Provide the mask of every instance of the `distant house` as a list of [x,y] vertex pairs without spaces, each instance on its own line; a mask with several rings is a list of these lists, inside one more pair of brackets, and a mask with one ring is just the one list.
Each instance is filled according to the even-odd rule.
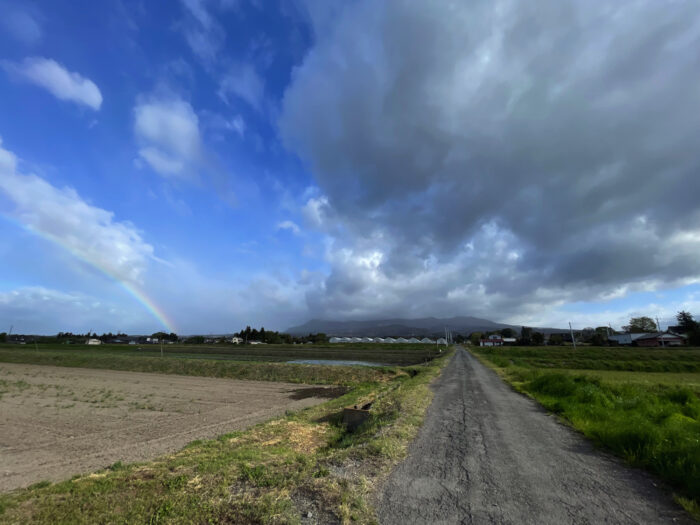
[[673,346],[681,346],[685,344],[685,337],[683,336],[668,332],[656,332],[658,333],[646,334],[635,339],[636,346],[650,347]]
[[485,347],[502,346],[504,343],[504,339],[500,335],[496,334],[492,334],[487,337],[480,340],[480,346]]
[[89,345],[101,345],[102,343],[102,341],[98,339],[92,338],[91,338],[87,340],[86,344]]
[[502,337],[503,344],[514,344],[517,342],[517,338],[509,337]]
[[631,345],[638,339],[645,336],[655,334],[643,333],[623,333],[621,334],[612,334],[608,336],[608,341],[613,344],[622,345]]
[[231,343],[236,344],[240,344],[244,343],[244,339],[240,337],[235,336],[231,338]]

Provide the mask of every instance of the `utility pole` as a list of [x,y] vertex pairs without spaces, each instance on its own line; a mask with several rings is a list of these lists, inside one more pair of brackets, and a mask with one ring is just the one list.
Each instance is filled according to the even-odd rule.
[[662,334],[659,336],[661,340],[661,346],[664,347],[665,347],[664,341],[663,338],[663,334],[661,330],[661,327],[657,316],[656,319],[658,332]]
[[572,328],[571,323],[572,322],[569,322],[570,332],[574,349],[575,351],[576,349],[576,343]]

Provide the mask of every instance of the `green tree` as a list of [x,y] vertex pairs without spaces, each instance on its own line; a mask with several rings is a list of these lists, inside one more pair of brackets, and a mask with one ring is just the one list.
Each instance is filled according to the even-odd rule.
[[594,346],[604,346],[608,344],[608,342],[607,335],[603,335],[597,332],[591,337],[590,342],[590,344]]
[[545,338],[543,333],[539,332],[533,332],[531,335],[530,340],[533,345],[540,345],[544,344],[544,340]]
[[7,338],[7,334],[6,332],[2,332],[1,334],[0,332],[0,343],[2,343],[6,342]]
[[681,332],[686,333],[697,331],[699,327],[697,322],[693,319],[693,315],[688,312],[684,311],[679,311],[676,317],[678,323],[677,327]]
[[502,337],[506,337],[510,338],[515,337],[516,333],[512,328],[505,328],[500,330],[500,333]]
[[635,317],[630,319],[629,325],[623,326],[623,330],[630,333],[638,333],[653,332],[657,331],[657,327],[655,321],[649,317],[644,316],[642,317]]
[[529,345],[531,342],[532,332],[532,328],[524,326],[522,326],[521,329],[520,339],[519,343],[525,345]]
[[549,338],[548,344],[551,345],[562,345],[563,341],[562,335],[560,334],[551,334]]
[[469,339],[473,345],[478,346],[479,346],[480,342],[482,338],[482,333],[480,332],[472,332],[469,337]]

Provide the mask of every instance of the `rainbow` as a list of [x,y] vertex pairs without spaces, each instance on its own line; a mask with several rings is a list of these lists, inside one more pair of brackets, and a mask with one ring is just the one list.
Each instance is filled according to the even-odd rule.
[[156,318],[165,329],[169,332],[176,332],[174,323],[158,305],[141,290],[134,285],[120,278],[107,268],[90,259],[79,251],[68,245],[59,238],[49,232],[43,231],[21,222],[12,217],[2,214],[1,216],[23,229],[62,248],[72,255],[100,272],[118,284],[142,305],[152,316]]

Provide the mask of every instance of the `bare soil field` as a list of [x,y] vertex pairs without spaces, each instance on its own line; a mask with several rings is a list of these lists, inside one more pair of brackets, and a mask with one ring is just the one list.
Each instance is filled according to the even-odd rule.
[[337,387],[304,386],[295,384],[130,372],[2,363],[0,367],[0,491],[6,491],[44,480],[57,481],[103,468],[119,461],[126,463],[147,460],[180,449],[189,442],[241,429],[292,410],[310,406],[339,394]]

